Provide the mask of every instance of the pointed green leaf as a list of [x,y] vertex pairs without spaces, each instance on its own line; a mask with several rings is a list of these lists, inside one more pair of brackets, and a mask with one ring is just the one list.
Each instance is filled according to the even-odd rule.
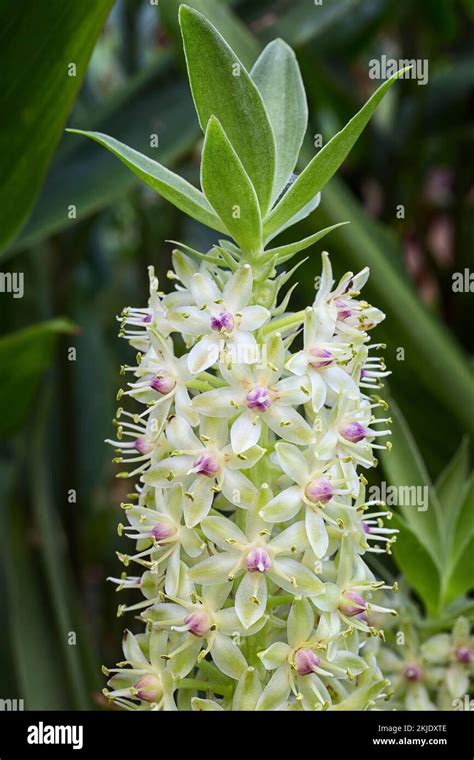
[[225,227],[213,212],[202,193],[196,188],[181,177],[157,162],[129,147],[112,137],[100,133],[73,129],[69,129],[68,132],[85,136],[90,138],[109,150],[116,156],[143,181],[182,211],[202,223],[221,232],[226,232]]
[[0,10],[0,40],[3,82],[0,92],[0,112],[2,116],[0,128],[0,174],[2,181],[0,192],[0,207],[2,211],[2,223],[0,229],[0,249],[5,246],[26,220],[40,189],[69,112],[80,88],[92,50],[113,4],[113,0],[83,0],[79,3],[50,0],[48,2],[16,3],[2,2]]
[[439,606],[439,595],[441,579],[439,571],[435,564],[431,555],[426,548],[404,520],[394,514],[389,526],[400,530],[392,550],[398,566],[412,587],[418,594],[422,600],[429,614],[436,614]]
[[455,455],[444,470],[440,475],[436,483],[436,491],[443,513],[446,529],[446,540],[449,545],[451,537],[454,533],[457,523],[459,514],[462,507],[468,476],[468,438],[464,439]]
[[271,198],[275,168],[275,142],[271,126],[260,94],[242,63],[217,30],[199,13],[184,5],[180,9],[180,21],[191,89],[201,127],[205,132],[209,119],[213,115],[217,117],[244,166],[255,188],[263,214],[267,211]]
[[206,197],[235,240],[244,252],[255,253],[261,249],[261,220],[257,197],[252,184],[238,156],[216,117],[211,117],[206,133],[202,156],[201,175],[201,183]]
[[406,69],[402,69],[387,80],[381,85],[356,115],[349,121],[347,125],[328,142],[310,162],[282,199],[269,215],[264,226],[264,235],[268,236],[290,218],[319,192],[340,167],[388,90]]
[[277,257],[278,264],[284,263],[297,253],[302,251],[313,245],[328,234],[339,227],[349,223],[350,222],[342,222],[323,229],[299,241],[272,249],[267,249],[261,259],[262,263]]
[[438,500],[422,458],[412,434],[401,412],[391,398],[390,403],[390,412],[394,422],[391,424],[393,449],[389,452],[381,451],[382,464],[390,485],[395,486],[397,490],[399,504],[396,509],[402,516],[407,525],[432,558],[434,563],[441,567],[445,549],[442,539],[444,535],[442,515]]
[[74,326],[66,320],[56,319],[17,331],[0,338],[0,366],[10,369],[1,373],[0,380],[0,439],[9,435],[22,425],[30,410],[43,375],[52,362],[54,350],[59,334],[74,332]]
[[277,198],[286,185],[295,167],[307,127],[308,109],[304,86],[296,57],[289,45],[281,39],[276,39],[267,45],[259,57],[251,71],[251,75],[261,94],[268,114],[275,138],[276,150],[276,161],[275,176],[272,195],[272,202]]

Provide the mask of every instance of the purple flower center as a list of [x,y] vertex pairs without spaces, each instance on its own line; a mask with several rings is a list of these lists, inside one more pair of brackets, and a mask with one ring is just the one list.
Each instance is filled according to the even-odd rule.
[[166,371],[160,371],[159,374],[155,375],[152,379],[150,383],[150,387],[154,390],[158,392],[163,395],[170,393],[174,388],[176,384],[175,379]]
[[422,671],[419,665],[415,663],[413,663],[406,666],[404,670],[404,675],[405,679],[411,682],[417,682],[421,679],[422,675]]
[[352,422],[347,425],[341,430],[341,436],[347,440],[351,442],[356,443],[364,439],[366,435],[366,430],[364,426],[357,422]]
[[366,603],[362,596],[353,590],[350,590],[342,593],[343,600],[347,600],[348,604],[344,602],[338,606],[341,613],[349,617],[354,617],[365,612],[366,607]]
[[319,503],[325,504],[330,501],[334,494],[333,488],[330,482],[324,478],[320,478],[310,482],[306,487],[305,492],[306,495],[309,500],[314,503]]
[[148,324],[152,322],[152,318],[153,318],[151,314],[147,314],[143,319],[143,323]]
[[461,646],[456,649],[455,655],[458,662],[464,664],[468,664],[472,661],[473,653],[470,647],[466,646]]
[[139,698],[148,702],[156,702],[162,697],[162,688],[160,680],[156,675],[149,674],[142,676],[135,686],[137,690]]
[[306,647],[302,647],[296,651],[294,660],[295,668],[299,675],[304,676],[314,672],[316,668],[320,666],[320,658],[310,649]]
[[225,331],[229,332],[233,330],[234,326],[234,317],[230,312],[226,311],[222,311],[217,315],[212,315],[210,320],[211,328],[217,332]]
[[148,440],[144,438],[140,438],[135,440],[134,445],[135,449],[141,454],[147,454],[152,451],[154,447]]
[[366,377],[368,376],[368,372],[364,369],[361,369],[360,372],[360,378],[361,380]]
[[267,551],[263,548],[255,547],[248,553],[246,560],[246,567],[249,572],[256,572],[265,573],[273,565]]
[[204,610],[200,610],[191,613],[185,618],[184,622],[191,634],[200,637],[205,635],[210,631],[211,622],[208,614]]
[[272,403],[269,392],[267,388],[257,386],[248,393],[246,398],[248,409],[255,409],[261,412],[265,412],[270,407]]
[[158,523],[151,529],[151,535],[158,543],[174,535],[176,531],[172,526],[167,525],[164,523]]
[[333,356],[332,352],[326,349],[314,347],[309,350],[310,355],[315,358],[310,361],[310,365],[314,368],[317,369],[329,366],[331,365],[333,360]]
[[370,534],[371,532],[371,528],[369,524],[365,521],[362,521],[362,527],[364,531],[366,534]]
[[338,319],[343,320],[351,316],[353,312],[348,306],[347,303],[340,299],[336,299],[335,303],[338,308]]
[[219,469],[219,465],[215,459],[211,454],[206,453],[202,454],[194,461],[192,469],[198,474],[203,475],[207,477],[214,477]]

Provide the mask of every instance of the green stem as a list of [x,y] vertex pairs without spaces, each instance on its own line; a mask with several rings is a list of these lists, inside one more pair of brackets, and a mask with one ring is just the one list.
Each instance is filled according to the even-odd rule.
[[273,320],[269,324],[262,328],[262,336],[266,337],[275,332],[285,330],[292,327],[297,326],[304,321],[305,313],[305,309],[290,315]]
[[285,595],[281,595],[269,596],[267,602],[267,609],[273,609],[281,605],[288,604],[292,603],[295,597],[290,594]]

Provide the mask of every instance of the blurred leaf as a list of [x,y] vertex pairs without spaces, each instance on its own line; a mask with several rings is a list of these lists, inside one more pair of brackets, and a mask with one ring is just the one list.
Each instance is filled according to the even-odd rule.
[[[260,250],[262,242],[262,230],[259,206],[255,190],[238,156],[219,122],[215,117],[211,117],[208,123],[202,156],[201,180],[204,192],[215,211],[224,222],[233,238],[245,252],[255,253]],[[238,214],[234,213],[238,207]]]
[[201,192],[183,178],[162,165],[112,137],[99,133],[73,129],[69,129],[68,132],[85,136],[90,138],[109,150],[116,156],[135,174],[144,182],[186,214],[206,225],[221,232],[227,231],[210,207],[207,201]]
[[464,492],[452,545],[449,572],[444,584],[446,601],[449,602],[468,591],[472,591],[474,587],[474,473],[467,482]]
[[399,504],[398,509],[406,524],[431,557],[434,564],[441,568],[442,562],[441,550],[442,546],[441,538],[444,528],[440,505],[421,456],[403,415],[394,402],[390,399],[390,411],[393,422],[391,426],[393,447],[391,451],[381,451],[381,460],[390,485],[396,486],[400,502],[403,494],[410,492],[410,503]]
[[388,90],[406,69],[402,69],[384,82],[373,94],[365,104],[343,129],[334,136],[313,158],[269,215],[264,225],[264,232],[266,236],[270,235],[310,201],[326,184],[340,167],[367,124]]
[[14,660],[19,684],[19,697],[25,699],[25,708],[29,710],[61,710],[68,706],[67,689],[62,666],[57,654],[57,640],[54,635],[48,607],[41,586],[41,576],[27,539],[31,536],[31,525],[21,504],[12,503],[10,507],[5,505],[3,526],[0,539],[2,547],[1,556],[4,565],[6,577]]
[[217,117],[239,157],[255,189],[263,214],[267,211],[271,198],[275,169],[275,140],[261,96],[246,70],[234,52],[215,28],[199,13],[183,5],[180,10],[180,21],[191,89],[202,130],[205,132],[209,118],[213,115]]
[[[444,540],[450,548],[451,543],[451,539],[456,529],[459,515],[462,508],[468,476],[468,469],[469,465],[468,454],[468,440],[466,437],[461,444],[456,454],[440,475],[435,486],[436,490],[443,514],[445,529]],[[465,530],[469,526],[463,526]]]
[[288,182],[296,164],[307,127],[308,117],[308,109],[303,81],[294,52],[283,40],[277,39],[267,45],[257,60],[251,71],[251,76],[261,94],[268,114],[275,138],[276,148],[276,165],[272,199],[273,204]]
[[399,530],[396,542],[393,546],[392,550],[398,566],[409,583],[411,587],[415,590],[422,600],[428,613],[436,616],[438,612],[440,577],[439,571],[434,562],[432,556],[405,522],[398,515],[394,514],[390,526]]
[[372,226],[361,206],[340,179],[334,179],[326,186],[318,215],[319,226],[327,226],[347,219],[351,224],[340,229],[334,239],[333,250],[336,255],[340,250],[355,272],[368,265],[372,273],[368,284],[375,303],[387,313],[387,322],[393,321],[392,333],[395,337],[396,344],[404,349],[405,357],[428,393],[433,395],[458,418],[463,427],[474,434],[474,386],[472,374],[464,355],[450,332],[420,301],[414,290],[385,254],[378,241],[371,233]]
[[[198,134],[198,128],[188,87],[172,78],[170,62],[161,58],[158,64],[152,64],[147,71],[137,77],[123,93],[111,103],[105,113],[89,115],[86,126],[105,132],[114,131],[115,137],[154,158],[158,155],[161,163],[173,163],[192,147]],[[136,182],[134,175],[94,142],[81,141],[70,135],[66,135],[43,188],[39,201],[22,233],[12,246],[4,252],[4,257],[55,232],[72,226],[79,220],[102,208],[128,191]],[[69,202],[76,207],[76,217],[72,220],[67,214]],[[150,139],[155,134],[159,139],[159,148],[151,148]]]
[[74,325],[66,320],[55,319],[0,337],[0,365],[5,368],[0,377],[0,439],[4,438],[21,426],[28,414],[38,389],[42,376],[53,360],[53,353],[59,335],[75,331]]
[[[63,675],[63,682],[68,683],[73,704],[78,709],[90,709],[90,700],[86,686],[83,650],[90,648],[87,631],[79,629],[79,618],[77,610],[73,613],[77,598],[77,592],[73,587],[66,541],[61,522],[53,507],[46,456],[47,446],[47,423],[52,392],[50,386],[40,399],[34,427],[33,440],[33,455],[31,489],[31,494],[37,530],[40,541],[40,548],[53,611],[50,627],[57,630],[58,649],[65,664]],[[72,634],[76,637],[72,645],[67,638]],[[76,508],[72,503],[71,508]]]
[[[221,0],[188,0],[186,5],[202,13],[219,31],[229,44],[237,53],[245,68],[250,69],[260,50],[259,44],[243,23],[239,20],[226,3]],[[182,0],[160,0],[159,4],[160,14],[160,19],[172,40],[177,52],[182,53],[182,40],[179,27],[178,12]]]
[[2,210],[2,223],[0,235],[0,248],[4,247],[24,222],[33,205],[70,109],[76,96],[96,40],[113,4],[113,0],[84,0],[80,3],[61,0],[50,0],[46,3],[13,4],[3,1],[0,10],[0,41],[4,82],[0,95],[0,111],[3,115],[0,133],[0,173],[2,177],[2,189],[0,193],[0,206]]

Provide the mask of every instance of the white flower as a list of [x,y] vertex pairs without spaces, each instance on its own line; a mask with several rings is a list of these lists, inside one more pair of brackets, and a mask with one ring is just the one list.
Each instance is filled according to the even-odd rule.
[[309,424],[295,408],[309,400],[310,394],[307,378],[291,377],[282,377],[285,359],[285,349],[280,335],[274,335],[267,345],[267,361],[265,367],[252,369],[240,364],[233,364],[229,370],[223,364],[219,369],[229,386],[204,393],[194,398],[193,406],[200,414],[233,420],[231,430],[231,442],[233,450],[238,454],[245,452],[259,442],[263,424],[277,435],[286,440],[303,445],[311,443],[314,439],[314,434]]

